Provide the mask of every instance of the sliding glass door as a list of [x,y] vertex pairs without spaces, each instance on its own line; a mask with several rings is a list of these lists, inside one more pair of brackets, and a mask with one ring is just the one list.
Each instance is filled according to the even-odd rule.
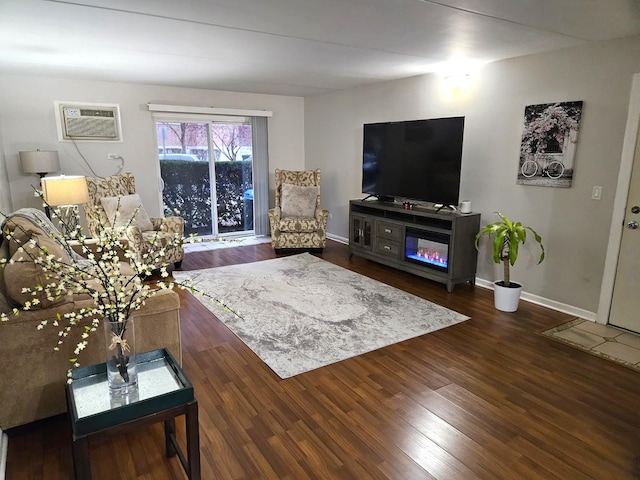
[[253,160],[252,129],[248,121],[227,120],[219,119],[209,123],[211,143],[214,154],[215,187],[217,199],[216,205],[217,233],[221,234],[243,232],[253,232]]
[[222,117],[204,121],[197,121],[188,119],[156,118],[156,127],[161,177],[164,185],[162,195],[165,215],[181,215],[185,220],[185,234],[196,234],[203,236],[250,234],[254,231],[253,182],[253,153],[251,124],[244,117]]

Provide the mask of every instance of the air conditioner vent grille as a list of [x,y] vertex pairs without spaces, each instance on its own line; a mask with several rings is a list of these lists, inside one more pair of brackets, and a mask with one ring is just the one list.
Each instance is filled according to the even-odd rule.
[[117,105],[90,105],[74,104],[57,102],[57,111],[59,119],[59,131],[61,140],[121,141],[121,131],[119,117],[119,109]]
[[96,117],[86,117],[82,116],[77,118],[65,118],[66,136],[73,138],[78,137],[85,138],[89,137],[96,138],[101,138],[116,139],[118,135],[115,121],[112,118],[108,119]]

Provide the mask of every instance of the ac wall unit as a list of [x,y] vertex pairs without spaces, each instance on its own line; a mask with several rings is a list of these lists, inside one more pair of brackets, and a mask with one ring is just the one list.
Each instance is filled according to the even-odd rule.
[[119,106],[115,104],[91,104],[56,102],[56,116],[58,120],[59,140],[90,141],[122,141],[120,122]]

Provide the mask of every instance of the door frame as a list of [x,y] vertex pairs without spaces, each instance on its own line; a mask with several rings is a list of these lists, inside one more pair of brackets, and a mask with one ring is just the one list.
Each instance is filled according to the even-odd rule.
[[[156,113],[152,115],[155,137],[155,148],[156,152],[159,145],[159,138],[157,132],[157,124],[163,122],[186,123],[195,123],[207,125],[207,133],[209,160],[209,170],[211,189],[211,207],[212,233],[208,235],[199,235],[199,238],[205,239],[221,237],[247,236],[255,234],[255,208],[253,213],[254,219],[254,229],[220,233],[219,229],[217,200],[218,194],[216,182],[216,168],[215,149],[213,139],[213,124],[218,123],[241,123],[250,126],[253,133],[253,125],[250,117],[228,111],[225,115],[219,114],[167,113]],[[158,174],[159,191],[158,202],[160,212],[164,212],[164,202],[163,197],[164,183],[162,179],[159,161],[156,163]],[[252,163],[252,176],[255,189],[255,163]],[[255,156],[255,138],[252,132],[252,152]]]
[[615,278],[617,271],[618,257],[620,252],[622,236],[624,229],[624,221],[633,165],[636,154],[636,148],[640,126],[640,73],[635,73],[633,77],[630,92],[630,100],[622,150],[620,166],[614,203],[608,244],[596,322],[603,324],[608,324],[612,302]]

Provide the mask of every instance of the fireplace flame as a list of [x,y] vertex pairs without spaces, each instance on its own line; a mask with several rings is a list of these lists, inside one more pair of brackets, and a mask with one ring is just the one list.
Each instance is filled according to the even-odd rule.
[[448,262],[447,256],[442,256],[439,252],[429,249],[425,248],[421,248],[417,250],[416,255],[417,256],[424,259],[426,261],[433,264],[441,265],[446,267]]

